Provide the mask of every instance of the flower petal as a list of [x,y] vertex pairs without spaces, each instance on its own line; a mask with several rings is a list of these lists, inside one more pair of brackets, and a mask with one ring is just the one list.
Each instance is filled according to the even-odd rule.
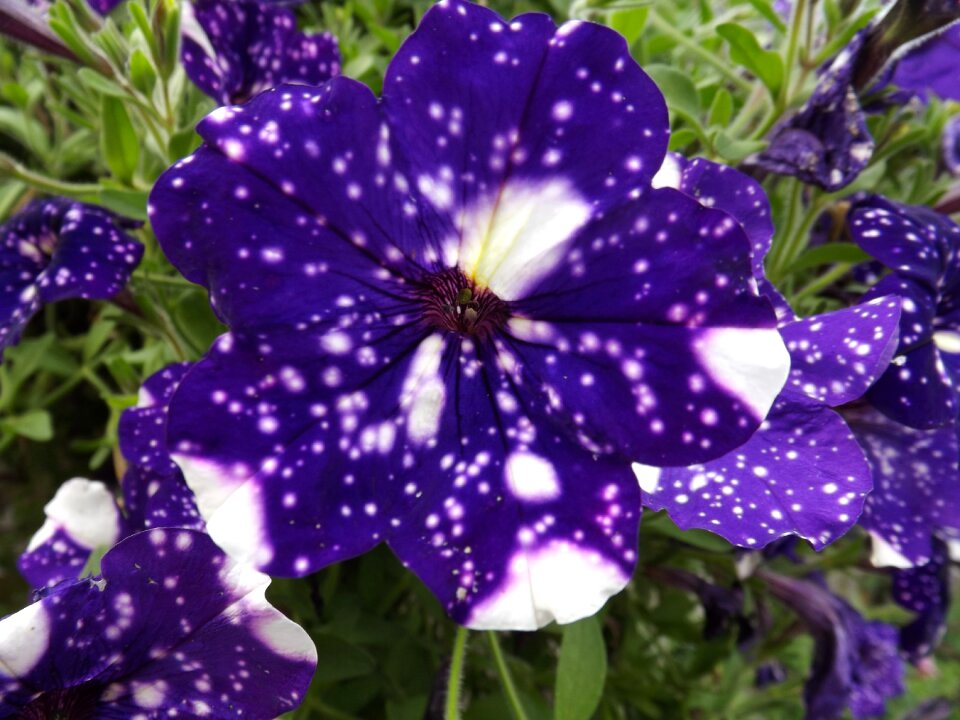
[[0,623],[0,711],[23,709],[31,700],[34,708],[46,708],[44,694],[59,691],[91,693],[96,717],[180,714],[195,716],[227,716],[272,717],[298,706],[316,666],[316,648],[303,630],[279,614],[263,597],[270,578],[230,562],[206,535],[193,531],[156,529],[129,537],[103,556],[103,578],[81,581],[61,589]]
[[791,369],[788,385],[793,391],[834,407],[850,402],[861,397],[888,366],[897,346],[901,298],[885,296],[848,308],[783,324],[780,329],[791,355]]
[[184,5],[182,61],[187,75],[205,93],[224,104],[243,102],[259,92],[286,82],[300,82],[311,85],[320,84],[339,72],[339,53],[336,40],[330,33],[309,34],[298,32],[294,14],[291,10],[256,0],[201,0]]
[[960,538],[960,483],[958,479],[958,454],[956,429],[952,426],[931,430],[916,430],[897,423],[867,406],[847,408],[844,416],[867,455],[873,469],[874,490],[868,497],[860,524],[875,537],[874,564],[908,567],[925,564],[932,556],[933,537],[937,534]]
[[785,535],[796,534],[808,540],[818,550],[846,533],[858,520],[865,497],[872,487],[870,468],[850,430],[835,412],[789,390],[780,397],[763,425],[745,444],[717,460],[684,468],[634,467],[644,493],[644,504],[656,510],[665,509],[681,528],[701,528],[716,533],[736,545],[758,549]]
[[934,551],[929,562],[917,567],[893,571],[892,597],[897,604],[915,613],[917,616],[912,622],[900,628],[900,648],[914,664],[931,654],[945,632],[950,602],[950,564],[945,543],[937,538],[934,542]]
[[102,483],[75,477],[61,485],[54,497],[44,508],[46,517],[44,524],[31,539],[18,563],[21,573],[34,588],[51,587],[66,580],[76,580],[94,550],[112,547],[121,537],[122,521],[113,493]]
[[[450,212],[455,221],[461,260],[473,252],[472,243],[484,244],[469,222],[481,207],[488,209],[487,227],[495,226],[496,198],[525,187],[537,188],[560,177],[591,204],[624,197],[631,188],[646,185],[660,166],[668,137],[667,110],[661,93],[631,57],[624,39],[612,30],[592,23],[570,22],[557,29],[547,14],[524,14],[508,22],[483,6],[459,0],[444,0],[432,6],[391,63],[384,84],[384,106],[398,145],[407,149],[418,183],[427,178],[437,189],[427,194],[439,209]],[[471,68],[471,82],[463,83],[449,68]]]
[[552,621],[568,623],[593,614],[627,583],[635,566],[640,497],[628,464],[619,458],[594,455],[570,441],[566,429],[541,416],[514,394],[512,377],[484,352],[462,356],[462,369],[447,380],[450,394],[456,393],[456,419],[441,425],[436,442],[415,455],[412,466],[403,474],[404,493],[421,498],[392,528],[388,542],[403,562],[421,577],[455,620],[477,629],[534,630]]
[[866,397],[878,409],[893,419],[915,428],[926,429],[943,426],[956,420],[958,409],[957,390],[934,342],[927,342],[896,358],[886,371],[869,390]]

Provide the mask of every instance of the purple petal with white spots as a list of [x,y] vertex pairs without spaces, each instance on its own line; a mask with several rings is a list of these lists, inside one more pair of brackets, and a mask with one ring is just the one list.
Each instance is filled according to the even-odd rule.
[[883,296],[852,307],[783,324],[780,331],[791,354],[791,371],[787,386],[796,395],[804,395],[812,400],[836,407],[860,398],[887,368],[897,347],[901,300],[895,296]]
[[[335,78],[321,88],[281,87],[238,107],[220,108],[199,126],[206,144],[159,179],[149,209],[161,245],[185,276],[210,288],[212,304],[232,329],[186,377],[172,400],[169,439],[212,535],[229,552],[275,574],[302,575],[386,541],[423,577],[457,619],[483,626],[529,627],[592,613],[629,575],[637,508],[623,501],[607,533],[596,524],[608,509],[607,487],[628,498],[630,459],[665,461],[707,459],[743,441],[757,427],[786,378],[788,358],[769,306],[753,288],[749,242],[734,220],[671,190],[648,187],[665,149],[666,115],[661,96],[612,31],[581,22],[556,29],[545,15],[526,15],[506,23],[482,7],[450,0],[433,7],[390,65],[381,102],[354,80]],[[521,531],[537,525],[540,511],[491,503],[457,481],[465,462],[491,494],[508,485],[512,466],[569,490],[550,504],[555,524],[539,544],[517,546]],[[567,604],[553,572],[561,550],[569,561],[601,564]],[[421,527],[449,501],[462,508],[462,539],[450,528],[439,550]],[[482,570],[467,587],[455,566],[470,541],[474,565]],[[544,568],[533,595],[513,577],[523,563]],[[446,80],[451,57],[473,73],[470,85]],[[504,527],[503,538],[481,538],[475,527]],[[569,466],[583,469],[592,485],[581,487]],[[472,446],[482,446],[490,455],[481,468]]]
[[917,618],[900,629],[900,648],[912,662],[916,663],[930,655],[946,631],[946,621],[950,603],[950,560],[945,542],[935,538],[933,555],[928,563],[917,567],[893,571],[892,597],[897,604],[915,613]]
[[758,549],[786,535],[798,534],[819,549],[840,537],[856,523],[866,495],[872,488],[870,468],[850,430],[836,412],[790,391],[783,393],[758,431],[741,447],[714,461],[685,468],[655,468],[634,466],[643,491],[644,504],[655,510],[665,509],[682,529],[697,528],[709,530],[740,546]]
[[956,176],[960,176],[960,115],[952,117],[948,120],[944,129],[942,141],[944,161],[950,173]]
[[61,198],[35,201],[0,228],[0,350],[15,343],[32,315],[45,303],[70,298],[107,299],[118,293],[124,286],[143,255],[143,247],[119,229],[117,218],[106,210]]
[[844,416],[867,455],[874,474],[874,490],[868,497],[860,524],[871,533],[874,543],[873,563],[879,566],[910,567],[930,562],[934,534],[950,538],[960,537],[960,482],[956,428],[952,426],[930,430],[917,430],[897,423],[866,405],[846,407]]
[[927,342],[902,355],[898,355],[888,369],[868,392],[867,399],[877,408],[892,418],[912,427],[922,429],[941,427],[955,421],[958,410],[957,388],[946,367],[934,342]]
[[21,573],[34,588],[52,587],[66,580],[76,580],[85,566],[92,552],[112,547],[122,536],[122,519],[112,492],[100,482],[77,478],[66,481],[45,508],[46,519],[44,524],[32,538],[18,563]]
[[121,484],[124,501],[126,534],[153,527],[179,527],[202,530],[204,525],[196,506],[196,501],[184,480],[179,468],[171,458],[166,445],[166,429],[168,405],[175,389],[191,366],[188,362],[169,366],[149,377],[141,388],[137,406],[126,410],[121,416],[118,431],[120,450],[129,463]]
[[658,187],[672,187],[692,197],[704,206],[720,209],[732,216],[742,227],[750,243],[754,277],[759,281],[764,278],[764,259],[770,248],[774,232],[769,201],[761,185],[754,179],[731,167],[700,158],[688,159],[676,153],[669,152],[653,184]]
[[267,3],[260,0],[195,0],[194,4],[184,3],[185,13],[182,58],[188,77],[205,93],[223,104],[241,103],[266,89],[285,83],[320,84],[339,73],[340,58],[336,40],[330,33],[308,34],[299,32],[293,12],[277,3]]
[[102,558],[102,577],[60,587],[29,607],[0,621],[0,717],[47,718],[78,713],[85,717],[142,717],[151,720],[174,715],[197,717],[243,717],[266,720],[299,706],[316,665],[316,650],[305,632],[270,606],[263,595],[270,578],[231,562],[206,535],[195,531],[157,529],[130,536]]
[[862,31],[832,60],[825,65],[812,95],[798,112],[774,129],[769,146],[752,160],[759,168],[777,173],[795,176],[804,182],[815,184],[829,191],[836,191],[852,182],[868,163],[873,153],[874,142],[868,130],[864,114],[852,84],[854,71],[865,37]]
[[827,406],[837,406],[860,397],[887,366],[896,346],[900,299],[886,296],[862,305],[805,319],[784,321],[780,329],[791,355],[791,376],[766,420],[744,445],[716,460],[687,467],[660,468],[637,465],[633,466],[644,493],[644,504],[654,509],[666,509],[679,527],[707,529],[740,546],[759,548],[785,535],[799,534],[819,549],[840,536],[855,524],[872,483],[871,471],[858,444],[841,418]]

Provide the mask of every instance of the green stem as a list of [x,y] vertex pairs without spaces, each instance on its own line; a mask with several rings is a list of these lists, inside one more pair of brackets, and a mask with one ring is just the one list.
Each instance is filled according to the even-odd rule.
[[156,285],[170,285],[168,286],[191,288],[195,289],[199,287],[185,278],[151,274],[147,271],[143,270],[138,270],[133,273],[133,279]]
[[515,720],[528,720],[526,713],[521,702],[501,648],[496,633],[492,631],[488,631],[487,636],[494,658],[501,681]]
[[799,46],[799,40],[807,5],[807,0],[795,0],[789,31],[788,42],[784,58],[784,70],[783,81],[776,105],[781,113],[789,104],[790,96],[791,72],[796,63]]
[[774,243],[770,253],[768,262],[770,278],[775,282],[782,278],[783,272],[789,261],[789,255],[792,250],[794,236],[792,231],[802,207],[802,201],[803,185],[800,181],[792,180],[793,186],[790,195],[789,204],[787,208],[787,215],[782,226],[786,232],[780,241]]
[[816,278],[796,292],[791,299],[795,302],[802,298],[815,294],[828,287],[848,273],[854,265],[853,263],[838,263],[830,270]]
[[460,695],[469,629],[458,625],[455,637],[450,666],[444,714],[444,720],[460,720]]
[[89,196],[98,193],[101,189],[99,185],[88,183],[72,183],[59,180],[31,171],[15,160],[4,154],[0,153],[0,177],[10,177],[21,181],[34,188],[51,194],[64,195],[80,199],[84,199]]
[[679,45],[692,54],[711,65],[740,90],[745,93],[750,93],[753,89],[753,85],[730,68],[727,62],[707,50],[695,41],[676,29],[673,25],[659,15],[652,7],[648,15],[648,22],[660,32],[670,38]]

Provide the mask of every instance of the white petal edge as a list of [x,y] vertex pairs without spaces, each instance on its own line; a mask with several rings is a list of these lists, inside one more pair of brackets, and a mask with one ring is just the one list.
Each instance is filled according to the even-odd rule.
[[57,530],[62,530],[77,544],[90,550],[100,547],[112,547],[120,537],[120,518],[114,495],[103,483],[82,478],[73,478],[62,484],[51,501],[45,507],[46,521],[29,542],[27,552],[33,551],[50,539]]

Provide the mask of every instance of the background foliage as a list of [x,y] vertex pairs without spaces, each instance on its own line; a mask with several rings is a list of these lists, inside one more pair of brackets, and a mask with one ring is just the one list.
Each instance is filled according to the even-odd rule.
[[[738,582],[738,566],[753,561],[706,532],[679,532],[665,516],[647,514],[641,527],[640,566],[632,584],[595,618],[530,634],[470,635],[462,695],[466,720],[499,720],[522,706],[530,719],[583,720],[587,718],[800,718],[802,683],[810,665],[812,641],[755,578]],[[192,126],[215,106],[187,81],[178,63],[177,3],[172,0],[131,0],[102,24],[80,0],[57,0],[51,11],[52,27],[83,63],[76,64],[0,41],[0,219],[42,193],[66,194],[144,221],[147,192],[160,172],[199,144]],[[127,291],[110,303],[65,302],[47,307],[0,367],[0,616],[21,608],[29,596],[14,561],[42,520],[44,506],[64,479],[83,475],[115,485],[124,463],[116,449],[116,422],[145,377],[172,361],[197,359],[222,329],[207,306],[205,292],[174,273],[146,227],[136,233],[148,250]],[[551,0],[520,2],[497,1],[488,4],[507,16],[530,10],[606,23],[627,37],[635,57],[666,93],[673,125],[672,149],[736,165],[761,147],[767,131],[810,93],[817,68],[877,12],[877,1],[831,0],[801,3],[800,22],[791,25],[767,0],[653,0],[649,3]],[[272,601],[311,632],[320,650],[320,665],[308,699],[294,718],[439,718],[456,628],[417,580],[384,548],[301,581],[275,581]],[[878,146],[872,164],[853,185],[836,196],[807,188],[792,178],[768,176],[763,182],[773,204],[777,233],[768,272],[804,315],[841,306],[841,296],[824,291],[839,279],[855,292],[847,271],[863,257],[850,245],[806,248],[815,219],[851,192],[867,188],[906,202],[935,205],[949,182],[938,171],[940,131],[952,109],[934,99],[929,105],[904,104],[869,117]],[[331,30],[340,40],[345,72],[379,90],[387,62],[430,4],[427,0],[343,0],[307,3],[297,9],[303,27]],[[868,617],[903,623],[909,617],[889,601],[889,576],[866,565],[866,537],[857,530],[819,555],[802,550],[807,566],[825,570],[832,584]],[[891,704],[890,718],[907,718],[921,702],[944,696],[960,708],[960,612],[955,611],[934,670],[909,669],[906,695]],[[726,614],[709,610],[677,580],[687,571],[742,596],[742,608]],[[783,664],[785,682],[757,688],[756,669],[773,659]],[[783,573],[799,572],[788,560],[770,561]]]

